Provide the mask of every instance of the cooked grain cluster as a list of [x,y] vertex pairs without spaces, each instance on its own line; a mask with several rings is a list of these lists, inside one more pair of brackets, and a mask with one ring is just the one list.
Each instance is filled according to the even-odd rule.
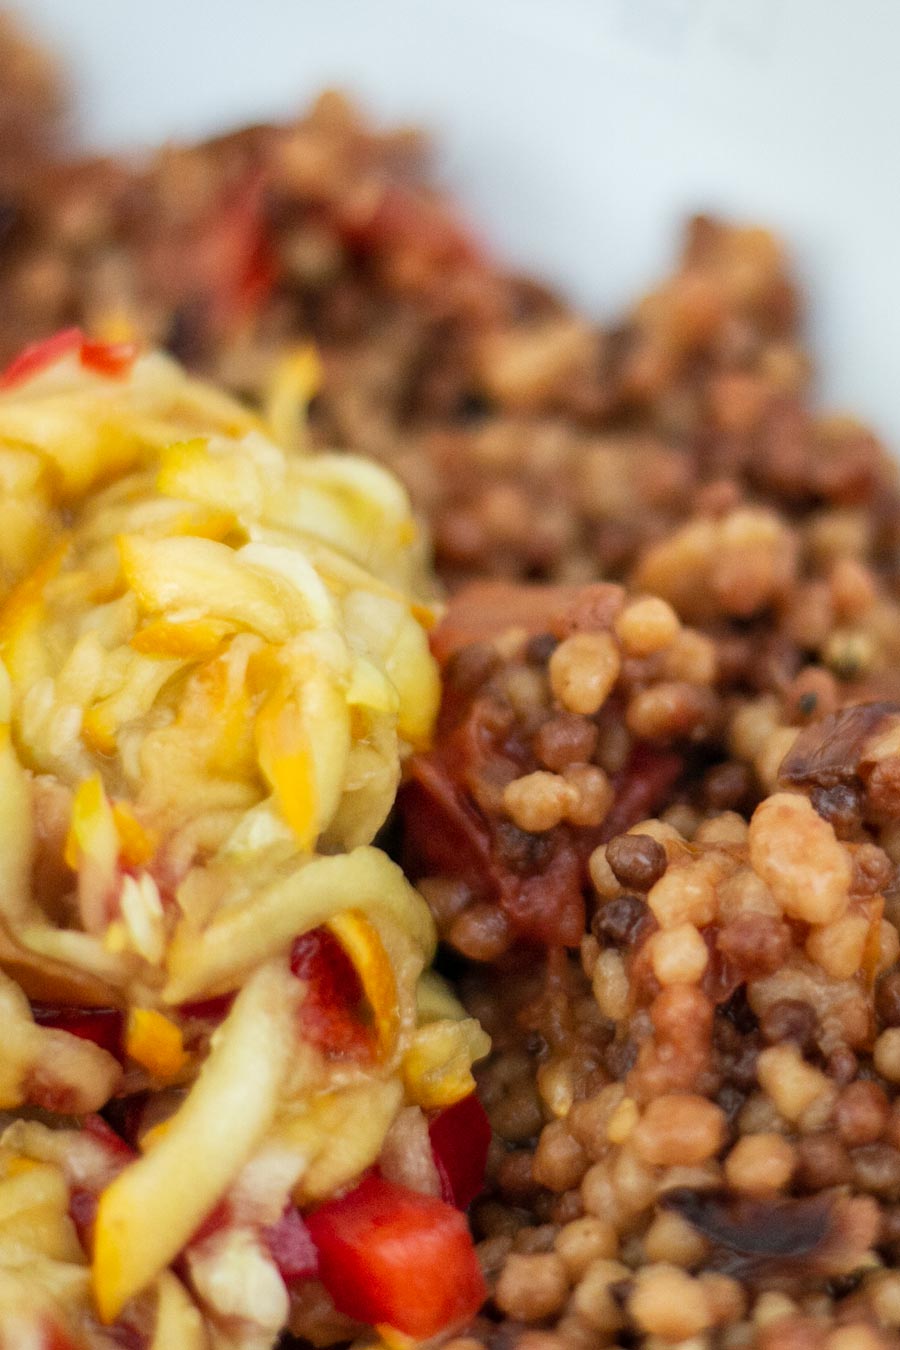
[[[721,517],[744,498],[806,519],[816,557],[845,554],[894,566],[896,492],[875,437],[851,418],[815,418],[807,403],[810,363],[800,341],[800,309],[782,248],[767,231],[695,219],[674,273],[614,325],[602,330],[569,309],[542,285],[499,267],[429,181],[426,148],[418,132],[376,132],[344,98],[329,93],[293,125],[249,128],[195,147],[168,146],[147,161],[67,160],[20,177],[7,193],[5,231],[0,239],[1,355],[73,321],[112,339],[136,332],[238,392],[261,398],[284,350],[314,338],[325,369],[311,419],[319,441],[373,454],[395,467],[432,523],[438,566],[449,583],[484,575],[577,581],[632,573],[646,549],[699,509]],[[695,602],[743,617],[767,598],[778,576],[758,578],[762,591],[742,593],[733,568],[749,532],[753,550],[766,554],[773,523],[740,517],[725,532],[726,551],[715,576],[700,577],[695,567],[675,580],[658,554],[640,584],[655,586],[661,567],[680,593],[704,585]]]
[[900,1063],[900,499],[889,454],[860,422],[813,411],[798,299],[781,246],[768,232],[695,219],[675,271],[616,325],[599,330],[543,288],[495,265],[430,185],[418,135],[374,132],[348,103],[331,94],[292,126],[254,128],[202,146],[166,149],[146,164],[64,161],[10,185],[0,255],[0,341],[6,349],[76,321],[109,338],[139,332],[255,400],[287,349],[315,340],[324,374],[310,417],[315,438],[377,455],[401,474],[432,531],[440,574],[457,597],[434,641],[446,684],[437,742],[415,759],[403,797],[404,853],[434,912],[468,1003],[495,1039],[481,1088],[495,1131],[489,1190],[472,1211],[492,1300],[452,1350],[589,1350],[602,1346],[720,1350],[878,1350],[898,1344],[900,1321]]
[[[408,859],[448,941],[473,962],[462,976],[467,1004],[493,1037],[495,1053],[480,1086],[497,1134],[490,1192],[472,1216],[504,1324],[472,1328],[477,1340],[551,1347],[678,1343],[773,1350],[894,1345],[900,1321],[900,1277],[889,1269],[900,1254],[900,945],[896,883],[900,704],[872,700],[829,711],[856,695],[811,665],[776,692],[748,691],[721,663],[720,642],[679,623],[662,603],[595,586],[560,599],[561,609],[536,615],[547,631],[529,635],[526,625],[449,655],[443,719],[435,749],[417,760],[404,798]],[[695,664],[674,693],[668,669],[687,652]],[[651,632],[666,645],[637,658],[633,643]],[[451,607],[444,635],[466,615],[463,597]]]

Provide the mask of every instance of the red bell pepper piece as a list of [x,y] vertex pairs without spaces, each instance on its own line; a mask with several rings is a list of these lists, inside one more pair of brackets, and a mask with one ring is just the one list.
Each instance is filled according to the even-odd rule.
[[487,1294],[466,1220],[455,1208],[434,1197],[426,1196],[370,1173],[350,1194],[327,1202],[304,1218],[319,1255],[319,1276],[339,1311],[368,1324],[385,1324],[418,1339],[425,1340],[446,1329],[461,1326],[477,1312]]
[[0,390],[14,388],[29,380],[69,354],[77,352],[83,368],[111,378],[122,377],[130,371],[139,353],[139,345],[135,343],[105,343],[86,339],[80,328],[72,327],[60,331],[46,339],[26,346],[0,374]]
[[475,1094],[471,1094],[433,1116],[429,1124],[429,1135],[434,1159],[441,1183],[443,1199],[464,1211],[481,1192],[484,1186],[485,1167],[492,1134],[491,1127],[483,1107]]
[[0,389],[9,389],[23,383],[50,366],[70,352],[79,351],[84,340],[81,330],[75,326],[61,331],[44,340],[27,345],[0,374]]
[[32,1016],[38,1025],[64,1031],[83,1039],[90,1040],[120,1060],[125,1060],[123,1043],[124,1023],[121,1010],[112,1008],[86,1008],[39,1004],[32,1004]]
[[328,1054],[338,1057],[363,1058],[370,1056],[374,1049],[374,1032],[360,1017],[359,1012],[363,997],[363,989],[355,968],[339,943],[326,929],[320,927],[301,935],[293,944],[290,962],[293,973],[308,984],[307,994],[299,1013],[303,1036]]
[[262,1238],[285,1283],[289,1285],[316,1277],[318,1273],[318,1254],[308,1229],[296,1208],[288,1205],[279,1221],[263,1230]]
[[82,344],[80,357],[82,366],[94,372],[111,378],[122,377],[129,373],[140,351],[139,344],[132,342],[106,343],[85,340]]

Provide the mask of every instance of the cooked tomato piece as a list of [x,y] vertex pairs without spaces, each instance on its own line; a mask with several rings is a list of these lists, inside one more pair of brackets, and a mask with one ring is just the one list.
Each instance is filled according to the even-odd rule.
[[[466,779],[479,768],[481,751],[470,752],[467,722],[436,750],[412,757],[407,767],[408,778],[398,798],[404,821],[404,864],[411,876],[450,875],[465,881],[473,894],[498,904],[515,935],[529,943],[578,945],[584,932],[584,862],[595,840],[590,834],[561,827],[542,838],[503,829],[503,822],[483,815],[466,790]],[[525,851],[517,857],[515,845],[522,844]]]
[[375,1042],[372,1028],[364,1022],[361,1010],[364,998],[362,986],[354,966],[336,938],[321,926],[295,939],[291,953],[291,970],[308,985],[307,994],[300,1011],[303,1036],[326,1053],[335,1057],[364,1058],[374,1053]]
[[444,1201],[415,1192],[371,1174],[343,1198],[331,1200],[306,1216],[306,1223],[319,1254],[319,1276],[340,1312],[369,1324],[386,1324],[417,1339],[425,1340],[445,1330],[462,1325],[477,1312],[487,1292],[464,1215]]
[[487,821],[467,795],[442,754],[432,752],[413,756],[408,765],[408,779],[401,789],[400,799],[405,825],[406,862],[414,875],[446,873],[464,878],[476,888],[482,883],[490,886],[491,837]]
[[476,1094],[471,1094],[451,1106],[435,1114],[429,1124],[429,1135],[434,1159],[441,1182],[443,1198],[462,1210],[466,1209],[481,1192],[484,1186],[485,1169],[492,1131],[485,1111]]
[[675,752],[640,743],[635,745],[624,768],[614,781],[616,797],[602,828],[602,839],[606,841],[626,831],[639,822],[653,816],[667,798],[671,789],[684,769],[684,758]]

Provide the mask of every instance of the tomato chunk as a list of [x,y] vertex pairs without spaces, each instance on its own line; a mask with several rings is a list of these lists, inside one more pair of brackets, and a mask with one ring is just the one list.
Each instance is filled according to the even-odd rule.
[[659,809],[684,769],[684,758],[675,752],[638,742],[633,748],[624,768],[614,781],[616,798],[601,831],[602,840],[606,841],[652,815]]
[[299,1213],[293,1206],[289,1206],[277,1222],[262,1231],[262,1238],[285,1283],[290,1284],[313,1278],[318,1274],[318,1254],[309,1231]]
[[464,1211],[483,1190],[486,1163],[492,1132],[486,1113],[477,1096],[471,1094],[433,1116],[429,1126],[429,1135],[434,1159],[442,1185],[443,1198]]
[[306,1224],[319,1253],[319,1275],[339,1311],[368,1324],[386,1324],[417,1339],[427,1339],[441,1331],[462,1325],[477,1312],[487,1293],[465,1218],[444,1201],[409,1190],[372,1174],[341,1199],[329,1201],[306,1216]]
[[397,797],[404,822],[404,867],[414,877],[443,874],[463,879],[476,894],[500,905],[515,935],[529,942],[578,946],[584,931],[584,858],[591,848],[591,835],[579,840],[573,831],[560,827],[541,844],[530,873],[514,866],[505,854],[503,832],[497,828],[497,821],[482,814],[468,795],[465,784],[471,770],[478,771],[482,749],[470,752],[469,720],[433,751],[412,757],[407,769],[408,778]]
[[365,1058],[374,1053],[374,1030],[363,1021],[360,1010],[363,999],[363,988],[354,966],[336,938],[321,926],[295,939],[291,953],[291,969],[296,976],[307,983],[308,991],[299,1014],[303,1036],[329,1055],[342,1058]]

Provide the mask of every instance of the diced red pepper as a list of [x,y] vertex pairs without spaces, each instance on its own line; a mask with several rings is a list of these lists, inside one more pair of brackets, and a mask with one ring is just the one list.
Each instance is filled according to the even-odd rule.
[[32,1014],[37,1025],[64,1031],[83,1039],[92,1041],[121,1061],[124,1061],[124,1020],[121,1010],[112,1008],[90,1008],[68,1007],[58,1005],[32,1004]]
[[361,1018],[360,1009],[363,999],[363,989],[355,968],[338,941],[324,928],[316,928],[296,938],[291,951],[291,969],[296,976],[307,983],[308,991],[299,1013],[304,1038],[331,1056],[349,1058],[366,1058],[373,1054],[375,1044],[373,1030]]
[[8,389],[18,386],[50,366],[70,352],[79,351],[84,340],[82,331],[75,326],[58,332],[47,339],[30,344],[24,348],[0,374],[0,389]]
[[315,987],[318,996],[348,1005],[357,1004],[362,996],[362,987],[353,964],[336,939],[325,928],[319,927],[301,935],[293,943],[290,961],[292,973]]
[[318,1273],[318,1253],[308,1229],[296,1208],[288,1205],[279,1221],[263,1230],[262,1238],[285,1283],[289,1285],[316,1277]]
[[434,1159],[441,1182],[443,1199],[462,1210],[466,1209],[483,1190],[486,1162],[492,1135],[491,1127],[483,1107],[475,1094],[471,1094],[433,1116],[429,1124],[429,1134]]
[[78,353],[83,368],[110,378],[122,377],[130,371],[139,353],[139,345],[135,343],[105,343],[86,339],[80,328],[72,327],[61,331],[46,339],[26,346],[0,374],[0,390],[14,388],[24,383],[71,353]]
[[368,1324],[385,1324],[421,1341],[463,1324],[477,1312],[487,1294],[466,1220],[453,1206],[370,1174],[351,1192],[316,1209],[306,1216],[306,1224],[319,1253],[319,1276],[339,1311]]
[[139,344],[132,342],[106,343],[86,340],[82,344],[80,357],[82,366],[94,372],[112,378],[123,377],[129,373],[139,354],[140,348]]

